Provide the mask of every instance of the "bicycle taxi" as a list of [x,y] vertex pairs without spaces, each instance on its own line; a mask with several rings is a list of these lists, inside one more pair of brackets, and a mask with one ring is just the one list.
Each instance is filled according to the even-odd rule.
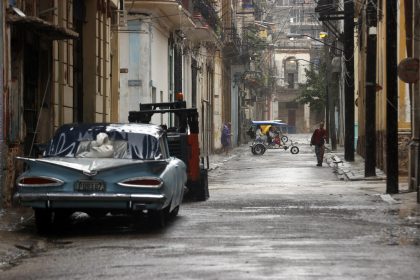
[[[292,140],[290,145],[286,144],[289,140],[287,135],[288,131],[288,125],[280,120],[274,120],[270,121],[252,121],[249,129],[247,133],[253,140],[251,147],[251,152],[255,155],[263,155],[267,149],[281,149],[286,150],[290,148],[290,151],[293,155],[299,153],[299,148],[292,143]],[[256,133],[258,126],[262,132],[262,136],[257,136]],[[268,132],[271,130],[271,133]]]

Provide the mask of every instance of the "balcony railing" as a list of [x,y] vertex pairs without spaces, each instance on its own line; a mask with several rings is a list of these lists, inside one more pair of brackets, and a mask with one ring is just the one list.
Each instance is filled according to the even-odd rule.
[[194,12],[193,13],[196,18],[200,16],[201,15],[207,23],[214,31],[218,31],[219,29],[220,24],[220,20],[218,15],[214,7],[214,1],[210,0],[193,0],[193,8]]
[[192,13],[193,9],[193,0],[182,0],[182,6],[183,6],[185,10],[187,10]]
[[230,28],[225,28],[224,32],[223,30],[222,38],[223,42],[228,45],[233,45],[238,51],[240,48],[241,44],[241,40],[237,32],[237,30],[235,26],[233,25],[232,24]]

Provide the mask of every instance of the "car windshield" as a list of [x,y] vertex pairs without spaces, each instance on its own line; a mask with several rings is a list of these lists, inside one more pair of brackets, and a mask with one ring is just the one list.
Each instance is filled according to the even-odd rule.
[[160,146],[160,138],[152,134],[133,132],[128,132],[116,129],[111,129],[104,125],[100,126],[64,126],[58,130],[53,138],[49,143],[43,157],[65,157],[88,158],[105,158],[128,159],[136,159],[149,160],[162,158]]

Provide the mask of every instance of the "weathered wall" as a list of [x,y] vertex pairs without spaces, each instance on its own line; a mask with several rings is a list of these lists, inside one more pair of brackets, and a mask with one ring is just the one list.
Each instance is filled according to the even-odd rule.
[[110,69],[110,19],[102,6],[98,6],[98,1],[94,0],[85,0],[86,10],[86,21],[84,26],[83,41],[83,51],[84,61],[83,66],[84,70],[83,74],[84,84],[84,103],[83,114],[85,122],[105,122],[110,121],[110,102],[111,98],[110,91],[111,84]]
[[[411,133],[403,133],[398,133],[398,147],[399,169],[399,174],[404,176],[408,174],[409,149],[409,145],[411,138]],[[376,166],[386,172],[386,153],[377,153],[376,162]],[[386,150],[386,133],[383,131],[378,131],[376,137],[377,147],[384,147]],[[363,144],[365,140],[365,134],[359,137],[358,145],[360,149],[360,155],[365,156],[365,149]]]
[[[386,48],[387,44],[386,39],[386,18],[384,17],[378,21],[377,34],[377,61],[376,65],[377,77],[377,83],[380,87],[376,93],[376,116],[377,146],[377,166],[386,172],[386,108],[387,104],[386,75]],[[399,172],[404,175],[407,174],[408,154],[408,143],[411,133],[411,121],[410,117],[411,107],[409,95],[409,87],[399,79],[398,84],[398,135],[399,143],[398,147],[399,153]],[[362,46],[358,46],[354,49],[357,53],[358,61],[356,68],[358,79],[355,79],[358,96],[357,104],[359,112],[359,129],[358,127],[359,140],[357,144],[357,151],[360,155],[365,156],[365,124],[367,120],[365,118],[365,90],[366,84],[365,80],[366,70],[365,62],[366,58],[366,41],[367,41],[365,29],[362,28],[361,38]],[[406,57],[406,41],[404,0],[399,4],[398,27],[398,62]],[[382,1],[382,7],[386,7],[386,1]],[[381,13],[385,16],[387,14]]]
[[127,29],[133,31],[120,34],[120,68],[128,71],[120,74],[120,91],[119,122],[128,122],[128,112],[139,110],[139,102],[146,103],[150,102],[149,87],[148,83],[150,79],[150,55],[149,35],[148,24],[137,21],[128,21]]
[[214,82],[214,93],[212,102],[213,120],[212,118],[213,128],[212,135],[213,139],[212,151],[216,151],[222,149],[221,140],[221,134],[223,125],[222,114],[223,110],[222,101],[223,96],[222,79],[222,74],[223,60],[221,56],[221,52],[217,51],[215,57]]

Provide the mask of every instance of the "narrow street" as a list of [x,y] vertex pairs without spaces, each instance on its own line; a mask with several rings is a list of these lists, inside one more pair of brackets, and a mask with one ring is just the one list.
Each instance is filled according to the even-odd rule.
[[316,167],[316,158],[307,140],[299,142],[300,154],[294,155],[284,150],[269,150],[262,156],[253,156],[247,146],[239,147],[229,156],[221,160],[209,174],[210,198],[207,202],[185,202],[178,217],[161,230],[148,229],[143,221],[135,223],[130,219],[118,217],[109,217],[99,220],[90,219],[81,215],[62,233],[52,236],[40,237],[35,234],[33,220],[26,221],[24,228],[14,233],[18,236],[28,236],[34,240],[35,247],[29,256],[0,271],[0,279],[187,279],[405,279],[418,279],[420,255],[420,225],[418,204],[385,202],[379,194],[384,194],[384,181],[345,181],[338,179],[330,166]]

